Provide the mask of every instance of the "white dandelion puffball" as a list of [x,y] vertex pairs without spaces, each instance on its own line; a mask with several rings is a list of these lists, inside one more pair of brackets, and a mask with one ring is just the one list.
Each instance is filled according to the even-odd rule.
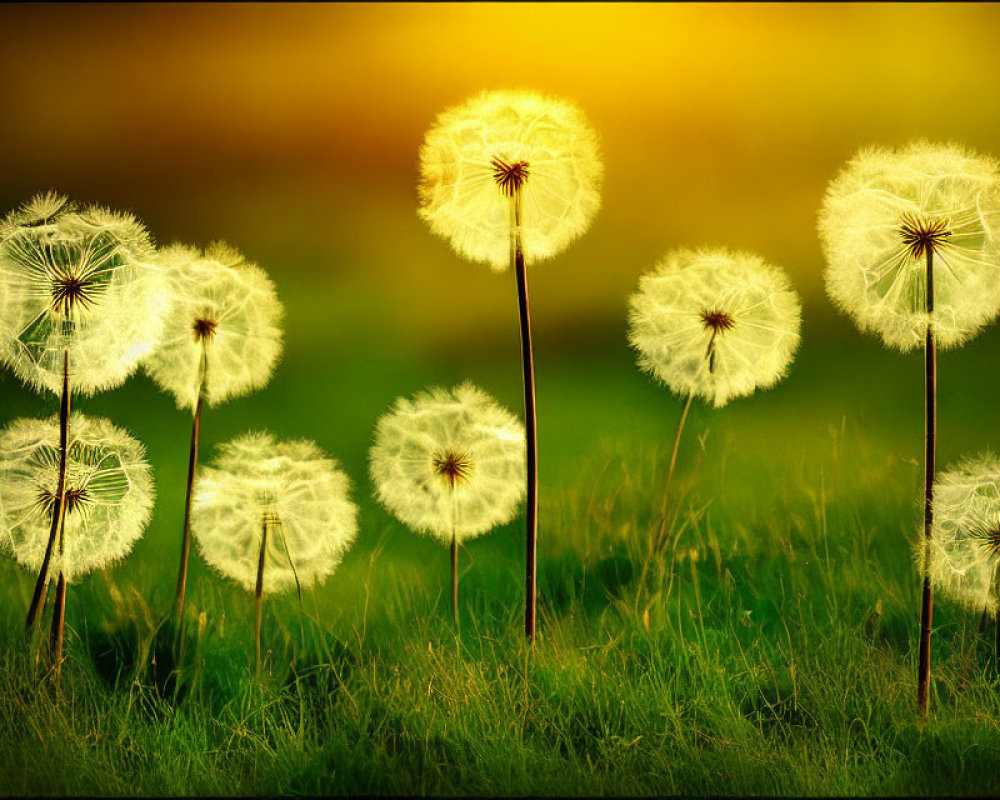
[[220,446],[212,465],[202,468],[197,476],[192,511],[192,530],[203,558],[214,570],[250,591],[255,590],[263,527],[268,525],[263,585],[264,593],[281,593],[296,588],[296,576],[303,589],[315,585],[332,573],[357,534],[357,507],[349,500],[349,478],[312,442],[304,440],[277,441],[269,433],[249,433]]
[[1000,600],[997,583],[1000,560],[1000,460],[990,452],[965,460],[937,477],[934,484],[934,521],[927,559],[925,564],[925,543],[922,538],[914,547],[917,564],[940,592],[973,611],[996,611]]
[[720,248],[671,250],[650,272],[640,278],[639,289],[629,301],[629,343],[637,350],[639,366],[682,396],[694,395],[721,407],[734,397],[749,395],[757,389],[770,387],[784,377],[800,341],[801,310],[799,300],[784,272],[754,255]]
[[448,240],[461,255],[473,261],[487,264],[498,273],[507,269],[511,254],[512,196],[520,191],[522,248],[527,263],[553,258],[588,228],[600,205],[600,190],[603,172],[597,137],[580,110],[570,102],[529,91],[485,91],[461,105],[443,111],[428,132],[420,151],[419,214],[436,234]]
[[161,271],[152,264],[154,250],[145,227],[130,215],[94,206],[79,210],[64,197],[51,193],[37,196],[0,221],[0,358],[25,382],[38,390],[62,391],[64,353],[68,351],[71,391],[90,395],[123,383],[159,338],[165,309],[166,287]]
[[371,472],[378,500],[407,526],[449,543],[453,536],[460,542],[484,533],[513,519],[525,490],[525,435],[522,423],[474,385],[466,383],[450,391],[436,388],[417,394],[413,399],[399,398],[392,409],[378,420],[370,458]]
[[273,283],[259,267],[246,261],[238,251],[221,242],[211,245],[204,254],[190,246],[174,245],[161,251],[158,259],[170,286],[170,302],[163,334],[159,344],[143,362],[144,368],[161,389],[174,394],[179,408],[195,409],[202,378],[202,353],[205,355],[204,386],[205,400],[212,405],[246,394],[265,385],[270,378],[282,351],[282,306],[276,295]]
[[933,334],[941,348],[956,347],[973,336],[1000,311],[1000,175],[996,162],[953,144],[941,145],[920,141],[899,150],[873,147],[861,151],[829,186],[819,216],[818,227],[827,263],[826,284],[830,297],[862,330],[878,333],[886,345],[905,351],[924,345],[929,318],[926,312],[926,259],[929,250],[933,258]]
[[[69,582],[95,570],[106,568],[127,556],[150,520],[154,497],[153,483],[143,444],[107,420],[74,413],[70,419],[65,486],[64,551],[60,557],[57,545],[53,548],[50,575],[61,571]],[[0,435],[0,534],[18,563],[35,573],[40,569],[49,537],[58,483],[60,451],[60,426],[56,416],[45,420],[16,419]]]

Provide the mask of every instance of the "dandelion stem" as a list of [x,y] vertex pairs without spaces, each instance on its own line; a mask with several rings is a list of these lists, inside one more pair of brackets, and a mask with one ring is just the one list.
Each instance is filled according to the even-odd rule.
[[527,282],[521,235],[521,193],[519,188],[511,193],[511,260],[513,264],[517,285],[526,429],[526,566],[525,635],[529,642],[533,642],[536,626],[536,549],[538,500],[537,495],[537,439],[533,355]]
[[1000,673],[1000,610],[995,615],[995,664],[997,672]]
[[459,628],[458,583],[458,545],[457,538],[453,532],[450,549],[451,553],[451,569],[452,607],[454,624],[457,632]]
[[255,593],[255,638],[256,670],[259,675],[261,668],[261,636],[263,601],[263,588],[264,570],[268,530],[268,518],[265,516],[262,522],[262,535],[257,570]]
[[50,561],[52,553],[63,526],[65,515],[65,481],[66,475],[71,394],[69,382],[69,351],[64,349],[63,368],[63,382],[59,416],[60,428],[60,452],[59,456],[57,485],[54,497],[50,530],[45,552],[36,582],[31,603],[26,618],[26,629],[30,632],[38,615],[44,604],[46,594]]
[[[935,471],[936,443],[936,347],[933,324],[934,297],[933,278],[933,247],[926,247],[926,310],[928,317],[925,344],[925,476],[924,499],[924,563],[928,563],[932,534],[933,512],[933,483]],[[933,609],[933,593],[929,575],[925,574],[923,581],[918,662],[918,709],[921,715],[926,715],[930,676],[930,639]]]
[[203,342],[202,347],[201,366],[198,393],[194,414],[190,444],[186,492],[180,563],[175,595],[176,617],[176,635],[182,659],[183,655],[183,626],[186,589],[186,578],[190,551],[191,529],[191,509],[195,474],[198,462],[201,414],[203,405],[207,359],[206,349]]
[[676,429],[664,489],[664,493],[661,511],[661,523],[654,550],[659,553],[666,535],[668,498],[673,477],[681,438],[686,419],[693,400],[693,394],[689,393],[685,401]]
[[50,651],[57,679],[61,674],[61,667],[63,655],[64,626],[66,587],[65,575],[60,570],[58,578],[50,630]]

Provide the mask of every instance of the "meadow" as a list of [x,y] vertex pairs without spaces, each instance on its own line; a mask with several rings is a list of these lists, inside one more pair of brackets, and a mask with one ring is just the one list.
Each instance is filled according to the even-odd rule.
[[[650,558],[649,545],[657,530],[666,458],[681,403],[637,371],[621,325],[573,342],[543,333],[537,339],[540,442],[539,634],[533,648],[523,641],[523,519],[463,547],[461,632],[450,624],[448,549],[409,532],[372,501],[365,459],[375,418],[399,392],[472,376],[509,407],[519,402],[515,346],[465,343],[428,349],[420,359],[378,340],[315,365],[323,344],[293,340],[270,388],[205,414],[204,450],[248,428],[267,427],[279,435],[310,435],[342,461],[361,509],[359,538],[334,575],[299,604],[294,594],[270,600],[264,617],[265,673],[253,674],[253,598],[191,560],[187,662],[174,669],[168,625],[153,635],[172,597],[182,507],[188,418],[141,375],[115,391],[79,403],[84,412],[111,416],[147,444],[159,498],[152,524],[128,561],[72,587],[67,608],[67,656],[60,689],[32,664],[22,628],[32,577],[5,558],[0,568],[7,598],[0,612],[0,790],[5,794],[470,794],[476,795],[809,794],[988,794],[1000,791],[1000,698],[992,657],[993,630],[979,633],[979,619],[939,599],[935,613],[933,682],[929,717],[920,719],[914,705],[919,581],[909,550],[918,533],[922,458],[921,357],[892,354],[812,299],[802,345],[787,382],[716,411],[695,404],[681,453],[664,554]],[[939,464],[993,444],[1000,332],[991,328],[969,345],[941,357]],[[41,401],[4,376],[4,417],[39,413]]]

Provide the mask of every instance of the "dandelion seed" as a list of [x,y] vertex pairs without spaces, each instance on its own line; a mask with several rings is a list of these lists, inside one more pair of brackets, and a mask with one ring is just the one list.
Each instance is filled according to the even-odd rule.
[[518,419],[469,382],[450,390],[435,389],[417,394],[413,399],[399,398],[393,408],[378,421],[370,456],[371,472],[377,499],[407,526],[451,545],[453,614],[457,625],[457,558],[459,544],[512,520],[524,495],[524,428]]
[[145,227],[130,215],[92,206],[79,210],[63,196],[52,193],[37,196],[0,221],[0,292],[3,314],[0,330],[0,358],[20,379],[37,390],[62,391],[64,353],[69,355],[69,379],[74,392],[89,395],[118,386],[134,371],[140,359],[156,344],[162,328],[166,289],[161,272],[152,265],[154,251]]
[[[936,351],[965,343],[1000,312],[1000,174],[996,162],[953,144],[941,145],[920,141],[897,151],[874,147],[860,152],[829,186],[817,224],[827,260],[826,285],[833,302],[852,317],[861,330],[877,332],[887,345],[906,352],[923,344],[925,356],[925,434],[924,547],[930,547],[934,529],[934,481],[936,450]],[[923,583],[918,663],[918,709],[925,714],[930,680],[930,636],[933,608],[933,587],[926,574]]]
[[669,252],[652,271],[641,278],[638,291],[630,298],[629,341],[639,354],[639,365],[682,397],[696,396],[720,408],[732,399],[773,385],[785,376],[799,343],[801,313],[799,301],[785,274],[756,256],[720,248],[680,249]]
[[556,256],[588,228],[599,208],[603,168],[596,135],[576,105],[529,91],[488,91],[442,113],[427,134],[420,152],[420,215],[436,234],[448,240],[462,256],[501,272],[509,267],[511,239],[511,197],[519,196],[521,203],[522,246],[525,259],[532,264]]
[[143,362],[143,367],[160,388],[174,396],[179,408],[194,410],[201,394],[210,406],[261,388],[269,381],[282,351],[281,321],[283,309],[270,279],[259,267],[246,261],[238,251],[220,242],[210,246],[204,254],[194,248],[176,244],[161,251],[158,260],[169,282],[170,300],[167,322],[158,345]]
[[651,272],[641,277],[639,288],[629,301],[629,341],[639,354],[638,365],[685,399],[675,434],[664,488],[660,530],[653,542],[653,551],[658,551],[665,541],[667,503],[684,424],[693,399],[697,396],[720,408],[732,399],[771,386],[785,376],[798,345],[801,316],[800,303],[785,274],[754,255],[721,248],[676,249],[668,253]]
[[525,265],[557,255],[588,228],[600,205],[600,188],[603,172],[595,134],[574,104],[527,91],[488,91],[442,113],[427,134],[420,153],[420,216],[461,255],[502,272],[509,266],[515,274],[519,314],[526,427],[526,559],[525,634],[529,641],[534,638],[536,601],[537,449],[533,359],[528,292]]
[[200,470],[192,508],[192,530],[202,557],[217,572],[256,594],[256,662],[260,667],[260,631],[263,595],[314,586],[332,573],[357,534],[357,508],[348,496],[349,483],[345,474],[312,441],[277,441],[268,433],[249,433],[221,446],[213,464]]
[[[1000,605],[1000,459],[991,453],[984,453],[972,458],[968,458],[937,477],[934,484],[934,512],[933,534],[929,542],[921,541],[914,549],[914,557],[921,572],[936,590],[971,611],[996,616]],[[996,660],[1000,670],[1000,625],[997,625]]]
[[[53,620],[53,650],[56,665],[61,661],[63,619],[66,585],[97,569],[105,569],[127,556],[149,522],[153,501],[153,485],[143,446],[128,434],[106,420],[73,413],[72,432],[66,451],[63,523],[50,567],[59,576]],[[46,420],[22,419],[12,422],[0,435],[0,536],[18,563],[37,573],[46,557],[52,519],[58,515],[59,498],[61,425],[56,417]]]
[[943,350],[963,344],[1000,312],[1000,175],[996,162],[955,145],[939,145],[921,141],[897,151],[875,147],[861,151],[829,186],[819,217],[819,231],[827,262],[826,285],[832,300],[864,331],[877,333],[888,346],[905,352],[923,346],[929,322],[926,259],[932,254],[934,343]]
[[246,261],[238,251],[218,241],[203,254],[194,248],[176,244],[160,252],[159,261],[169,281],[171,300],[164,333],[157,348],[143,362],[144,368],[162,390],[173,394],[180,409],[192,409],[194,416],[190,448],[180,562],[175,599],[178,644],[183,647],[183,620],[190,541],[190,512],[197,465],[202,404],[215,405],[263,386],[269,381],[282,350],[281,318],[284,312],[269,278],[259,267]]
[[[135,370],[139,359],[155,344],[162,328],[166,287],[160,271],[151,264],[153,248],[145,228],[131,216],[94,206],[80,210],[61,195],[50,193],[36,196],[0,222],[0,359],[31,387],[60,393],[60,465],[56,493],[61,502],[63,498],[66,450],[72,393],[90,394],[119,385]],[[25,623],[30,630],[41,608],[51,554],[63,520],[65,503],[60,502],[51,522],[50,534]]]

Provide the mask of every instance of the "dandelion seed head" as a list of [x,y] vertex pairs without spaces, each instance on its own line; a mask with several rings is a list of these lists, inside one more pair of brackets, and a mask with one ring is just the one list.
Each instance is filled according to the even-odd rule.
[[202,368],[202,350],[206,353],[205,398],[209,404],[215,405],[260,388],[269,381],[282,352],[282,307],[272,282],[260,267],[246,261],[238,251],[222,243],[215,243],[204,252],[177,244],[161,251],[159,261],[168,279],[170,288],[170,306],[160,343],[143,362],[144,369],[162,389],[174,395],[179,408],[195,409]]
[[522,422],[469,382],[449,390],[434,388],[409,398],[399,398],[392,409],[378,420],[370,457],[371,473],[378,500],[407,526],[449,544],[453,535],[460,542],[482,534],[514,518],[525,489],[525,437]]
[[[61,570],[69,582],[95,570],[107,568],[127,556],[150,520],[154,496],[151,473],[142,444],[105,419],[73,414],[70,420],[65,491],[64,550],[61,556],[55,548],[50,566],[53,575]],[[57,418],[16,420],[0,433],[0,537],[19,564],[35,573],[40,569],[49,536],[58,484],[60,430]]]
[[281,593],[294,590],[296,576],[304,589],[318,584],[333,572],[357,534],[357,508],[349,498],[349,480],[334,461],[326,456],[315,443],[305,440],[278,441],[269,433],[249,433],[220,446],[214,462],[198,471],[192,506],[192,531],[203,559],[215,570],[251,592],[255,589],[259,554],[264,522],[268,523],[264,578],[264,593]]
[[639,288],[629,300],[629,343],[638,351],[638,364],[680,396],[692,394],[720,407],[735,397],[748,395],[758,389],[770,387],[785,375],[798,346],[801,313],[799,301],[784,272],[752,254],[731,251],[724,248],[673,249],[650,272],[640,278]]
[[924,345],[929,318],[926,309],[926,259],[929,252],[933,258],[933,332],[940,348],[955,347],[970,339],[1000,311],[1000,172],[995,161],[954,144],[944,145],[918,141],[898,150],[877,147],[861,150],[829,185],[819,216],[818,227],[827,263],[826,284],[830,297],[862,330],[877,333],[888,346],[905,351]]
[[600,206],[600,193],[603,171],[597,137],[581,111],[571,102],[524,90],[486,91],[440,114],[426,136],[420,152],[419,214],[436,234],[448,240],[462,256],[501,272],[509,266],[511,239],[511,197],[520,194],[522,249],[529,264],[556,256],[587,229]]
[[1000,563],[1000,460],[993,453],[984,453],[962,461],[936,478],[934,485],[934,521],[929,549],[922,538],[914,544],[914,557],[922,573],[930,578],[933,586],[943,595],[974,612],[985,610],[996,611],[1000,600],[998,582]]
[[162,273],[153,264],[154,250],[146,229],[133,216],[94,206],[79,209],[64,196],[51,193],[36,196],[0,221],[0,358],[20,379],[37,390],[61,391],[64,351],[68,351],[72,391],[89,395],[119,385],[134,371],[140,358],[153,347],[159,336],[165,310],[166,288]]

